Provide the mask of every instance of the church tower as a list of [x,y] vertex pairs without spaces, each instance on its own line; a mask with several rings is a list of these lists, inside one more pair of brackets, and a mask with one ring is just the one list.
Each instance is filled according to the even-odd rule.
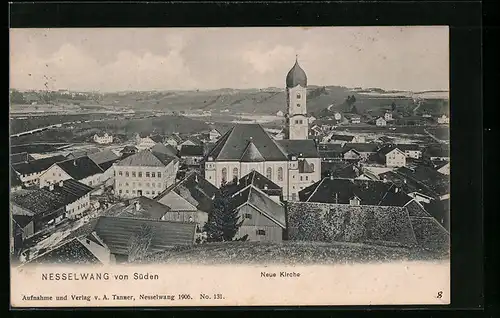
[[288,73],[286,79],[287,112],[286,123],[288,130],[288,139],[293,140],[304,140],[308,139],[309,130],[308,123],[306,103],[307,87],[307,77],[303,69],[299,66],[297,58],[296,59],[295,64]]

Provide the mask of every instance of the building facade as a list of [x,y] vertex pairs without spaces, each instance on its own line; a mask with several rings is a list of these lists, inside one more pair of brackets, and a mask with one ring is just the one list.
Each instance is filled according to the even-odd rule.
[[286,80],[287,113],[287,116],[289,139],[294,140],[303,140],[308,139],[309,128],[308,130],[309,122],[307,115],[307,77],[305,72],[299,65],[297,59],[294,65],[287,75]]
[[98,143],[99,144],[109,144],[113,142],[113,136],[108,134],[109,133],[104,133],[104,135],[95,134],[93,137],[94,142]]

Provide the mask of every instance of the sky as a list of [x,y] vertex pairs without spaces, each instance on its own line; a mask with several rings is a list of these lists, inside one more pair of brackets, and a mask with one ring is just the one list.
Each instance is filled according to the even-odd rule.
[[307,75],[309,85],[332,85],[363,88],[376,87],[385,89],[418,91],[429,90],[449,90],[449,44],[447,27],[412,27],[321,27],[301,28],[295,27],[261,28],[148,28],[10,29],[10,74],[11,88],[22,89],[62,89],[105,92],[133,90],[201,90],[225,88],[262,88],[273,87],[284,88],[286,74],[294,64],[296,56]]

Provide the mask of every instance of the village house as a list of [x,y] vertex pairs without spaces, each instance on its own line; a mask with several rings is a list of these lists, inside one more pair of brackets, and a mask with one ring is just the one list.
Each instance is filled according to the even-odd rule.
[[248,234],[247,241],[274,242],[281,242],[284,238],[286,227],[285,207],[280,203],[272,199],[261,190],[251,184],[241,191],[239,191],[232,195],[230,199],[230,210],[237,211],[242,223],[237,232],[234,238],[240,238]]
[[16,164],[12,164],[12,168],[16,171],[23,185],[28,186],[39,185],[39,177],[56,162],[60,162],[66,160],[65,156],[57,155],[59,156],[54,156]]
[[42,174],[39,178],[40,179],[39,184],[40,188],[46,187],[64,180],[73,179],[94,188],[98,186],[104,182],[103,175],[104,171],[93,161],[87,156],[62,161],[54,164]]
[[183,163],[189,166],[199,166],[201,163],[204,157],[204,146],[200,145],[183,145],[180,150],[179,153],[180,158]]
[[146,219],[157,220],[162,220],[167,212],[170,211],[170,208],[158,202],[153,199],[142,196],[128,200],[128,205],[120,210],[115,216],[124,217],[142,218]]
[[433,144],[425,148],[423,154],[422,152],[422,156],[425,162],[430,163],[438,161],[449,161],[450,159],[450,152],[449,145],[445,144]]
[[320,156],[322,160],[322,162],[327,162],[342,161],[343,159],[343,148],[342,144],[319,143],[318,147],[318,151]]
[[208,218],[208,214],[212,209],[213,200],[218,190],[217,188],[196,172],[191,172],[183,179],[167,189],[154,198],[158,202],[170,208],[164,218],[165,220],[172,221],[194,222],[198,224],[201,229]]
[[448,161],[444,161],[440,160],[441,161],[436,161],[433,163],[433,167],[440,173],[444,175],[449,175],[450,173],[450,164]]
[[[368,160],[372,155],[376,154],[379,148],[379,145],[374,143],[346,143],[343,147],[344,159],[346,160],[353,159],[357,159]],[[356,154],[356,156],[350,156],[349,150],[354,150]]]
[[135,139],[135,143],[136,147],[139,151],[149,149],[153,147],[157,142],[154,140],[149,136],[141,136],[140,134],[136,134]]
[[67,179],[69,180],[61,181],[56,184],[51,184],[48,188],[51,192],[58,195],[63,198],[66,205],[65,208],[65,218],[73,219],[81,217],[85,212],[91,208],[90,199],[90,194],[94,189],[73,179]]
[[388,125],[387,124],[387,123],[385,119],[383,118],[385,117],[378,117],[375,121],[375,125],[380,127]]
[[323,135],[323,130],[320,126],[316,125],[313,125],[310,130],[310,135],[316,137]]
[[285,116],[284,115],[283,111],[279,110],[276,114],[276,116],[281,117]]
[[103,171],[101,178],[101,182],[103,182],[107,186],[111,186],[114,182],[114,171],[113,164],[119,160],[120,160],[120,157],[110,150],[104,150],[104,151],[94,154],[89,155],[89,158],[100,167]]
[[109,133],[107,133],[101,134],[94,134],[93,139],[93,141],[99,144],[109,144],[113,142],[113,136],[108,134]]
[[384,163],[386,167],[402,167],[406,166],[406,154],[398,148],[391,145],[387,145],[383,147],[378,151],[378,152],[380,160]]
[[17,172],[11,166],[10,169],[10,192],[12,193],[22,189],[22,182]]
[[266,177],[254,170],[239,179],[234,179],[224,187],[228,194],[233,195],[246,189],[247,187],[252,186],[260,190],[276,202],[280,202],[282,198],[282,188]]
[[420,159],[422,156],[422,150],[421,150],[419,145],[417,144],[397,144],[395,146],[406,154],[407,158],[416,159]]
[[198,138],[194,136],[191,136],[179,144],[177,146],[179,150],[180,150],[182,146],[188,146],[186,145],[193,146],[197,146],[203,145],[203,142]]
[[121,159],[123,159],[138,152],[140,150],[134,146],[129,146],[131,145],[127,146],[126,146],[120,151]]
[[438,117],[437,121],[439,125],[440,124],[449,124],[449,117],[447,115],[443,114],[442,116]]
[[70,153],[65,156],[67,160],[68,159],[73,159],[78,158],[92,154],[97,153],[101,151],[99,148],[92,147],[92,148],[75,151]]
[[114,164],[115,174],[114,192],[116,196],[124,198],[132,198],[142,196],[153,198],[175,182],[176,175],[179,167],[179,162],[177,158],[149,150],[143,150],[119,161]]
[[[141,257],[164,251],[180,246],[191,246],[195,244],[196,228],[196,223],[176,222],[165,221],[137,218],[100,216],[94,228],[93,233],[106,245],[110,252],[112,258],[116,264],[129,262]],[[146,250],[142,253],[135,252],[143,248]]]
[[273,135],[274,140],[282,140],[284,139],[286,135],[283,129],[281,130],[277,133]]
[[365,138],[364,136],[356,135],[344,135],[332,134],[329,140],[328,141],[329,143],[345,145],[347,143],[365,143]]
[[35,160],[33,157],[26,152],[20,152],[22,153],[18,153],[12,154],[10,156],[10,164],[14,164],[27,163],[31,161]]
[[309,119],[308,120],[309,124],[312,124],[315,120],[316,122],[316,117],[312,116],[311,116],[307,118]]
[[165,145],[161,143],[157,143],[149,150],[154,153],[158,153],[172,157],[178,157],[178,150],[174,147],[168,144]]
[[209,139],[211,142],[215,142],[216,141],[221,137],[221,133],[217,130],[215,129],[211,129],[209,133]]
[[345,114],[345,118],[347,118],[351,124],[360,124],[361,122],[361,116],[356,114]]
[[25,241],[34,235],[34,225],[32,216],[24,215],[11,215],[11,225],[10,229],[11,237],[10,244],[11,242],[10,249],[12,255],[18,256],[22,249]]
[[169,135],[171,136],[166,137],[163,143],[166,145],[168,145],[172,146],[176,148],[181,144],[183,140],[182,139],[179,135],[174,133],[175,134]]

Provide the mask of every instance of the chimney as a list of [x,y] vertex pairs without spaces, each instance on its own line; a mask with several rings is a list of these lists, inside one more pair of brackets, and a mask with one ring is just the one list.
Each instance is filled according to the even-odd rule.
[[59,182],[59,187],[63,187],[63,180],[62,180],[60,181]]
[[266,183],[264,186],[264,190],[268,190],[268,187]]

